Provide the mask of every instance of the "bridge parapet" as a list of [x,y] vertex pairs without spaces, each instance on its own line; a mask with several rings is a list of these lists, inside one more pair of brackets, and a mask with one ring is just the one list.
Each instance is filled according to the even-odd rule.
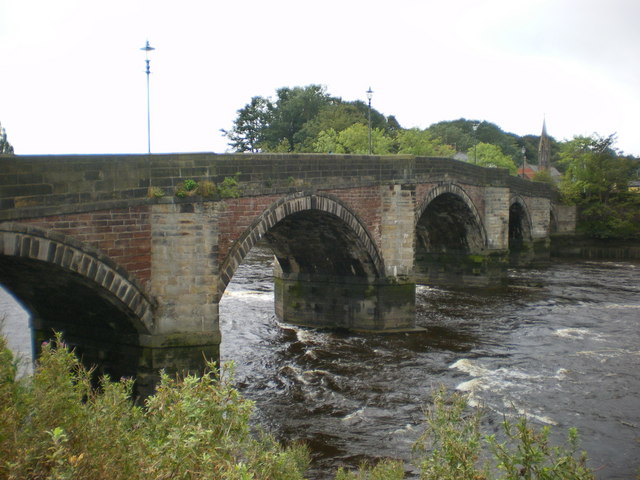
[[165,197],[160,201],[180,201],[174,196],[176,187],[186,179],[219,183],[227,177],[237,177],[241,184],[240,195],[248,196],[290,193],[301,190],[344,188],[382,184],[413,184],[425,181],[444,181],[455,179],[459,182],[481,185],[506,186],[538,196],[551,196],[543,185],[537,185],[509,176],[506,170],[484,168],[450,159],[407,156],[367,156],[308,154],[228,154],[197,153],[193,154],[135,155],[0,156],[0,221],[57,214],[116,208],[158,202],[156,198],[149,198],[149,187],[157,187]]

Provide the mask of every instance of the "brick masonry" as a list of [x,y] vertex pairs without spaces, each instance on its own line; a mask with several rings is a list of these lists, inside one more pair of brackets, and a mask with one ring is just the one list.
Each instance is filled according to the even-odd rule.
[[46,231],[57,232],[75,239],[79,242],[98,249],[130,274],[144,287],[148,286],[151,275],[151,238],[150,209],[149,205],[111,210],[102,210],[77,214],[67,214],[27,219],[20,222],[27,225],[31,225]]

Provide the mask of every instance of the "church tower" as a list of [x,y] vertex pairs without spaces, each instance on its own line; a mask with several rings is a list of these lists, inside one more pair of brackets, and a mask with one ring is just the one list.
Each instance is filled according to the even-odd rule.
[[544,170],[549,170],[550,166],[551,152],[551,148],[550,141],[547,134],[546,127],[546,119],[543,119],[543,125],[538,150],[538,167],[539,171]]

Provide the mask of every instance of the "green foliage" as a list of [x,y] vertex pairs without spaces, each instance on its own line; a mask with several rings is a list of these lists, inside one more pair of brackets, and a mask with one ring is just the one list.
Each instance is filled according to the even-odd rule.
[[415,446],[422,455],[420,462],[422,480],[483,480],[491,478],[509,480],[529,479],[542,480],[560,479],[589,480],[594,478],[592,471],[586,467],[586,455],[578,450],[578,437],[575,429],[569,429],[567,445],[551,446],[549,439],[549,427],[535,430],[523,416],[514,423],[505,419],[501,424],[504,441],[498,441],[496,435],[482,436],[480,426],[481,415],[478,410],[469,411],[465,397],[456,393],[449,395],[443,388],[434,395],[433,406],[426,411],[426,431]]
[[0,343],[0,449],[0,478],[24,478],[96,480],[107,479],[214,479],[247,480],[270,479],[299,480],[308,463],[308,452],[301,446],[282,447],[268,435],[251,435],[248,420],[252,410],[251,402],[244,400],[232,386],[231,371],[224,367],[220,373],[212,364],[202,377],[188,376],[183,379],[174,379],[164,374],[156,393],[147,400],[145,407],[133,405],[130,399],[132,381],[110,382],[108,378],[102,378],[100,390],[91,389],[90,374],[58,338],[56,342],[45,345],[32,380],[17,381],[12,359],[2,339]]
[[554,189],[556,185],[549,171],[545,169],[543,169],[535,172],[532,177],[532,181],[537,182],[546,183],[554,187]]
[[335,477],[335,480],[402,480],[404,477],[404,470],[402,462],[390,460],[383,460],[374,466],[363,465],[355,472],[346,470],[342,468],[339,469]]
[[[343,130],[357,123],[366,124],[367,120],[366,114],[359,110],[355,105],[341,102],[336,102],[323,107],[314,118],[305,123],[301,130],[299,135],[305,138],[302,144],[298,146],[299,151],[314,151],[314,143],[318,141],[321,132],[331,130],[338,132]],[[325,152],[334,150],[320,150]]]
[[502,168],[508,169],[509,173],[513,175],[517,173],[517,168],[510,157],[504,154],[499,146],[481,142],[467,151],[468,161],[485,167]]
[[195,180],[191,179],[186,179],[181,182],[176,186],[175,191],[175,195],[180,198],[184,198],[184,197],[196,195],[198,192],[198,184]]
[[548,439],[550,431],[549,427],[543,427],[539,430],[535,430],[528,422],[526,418],[522,417],[514,424],[506,420],[502,421],[502,427],[507,440],[503,442],[497,441],[494,435],[487,437],[487,441],[496,461],[497,470],[504,472],[503,479],[536,479],[543,480],[566,479],[585,480],[595,478],[592,471],[586,465],[586,453],[578,451],[578,435],[576,429],[572,428],[568,430],[566,446],[551,446]]
[[[231,147],[237,152],[309,152],[318,151],[317,143],[322,132],[333,130],[339,133],[357,124],[368,125],[369,112],[371,116],[371,127],[382,131],[386,143],[401,128],[394,116],[386,117],[373,108],[369,111],[368,105],[361,101],[345,102],[328,94],[323,86],[317,85],[311,85],[304,87],[284,87],[277,90],[275,103],[262,97],[253,97],[250,103],[239,110],[232,129],[228,131],[222,130],[223,134],[229,138]],[[321,152],[330,151],[321,148]]]
[[618,239],[627,240],[640,239],[640,199],[638,195],[628,191],[629,182],[638,178],[638,170],[639,160],[631,157],[620,156],[614,146],[616,136],[601,137],[595,134],[590,137],[577,137],[561,145],[560,158],[565,171],[560,187],[561,194],[565,202],[578,205],[580,213],[577,227],[578,231],[592,238],[603,239]]
[[[368,126],[361,124],[355,124],[339,132],[332,129],[320,132],[316,141],[313,147],[315,152],[321,153],[362,154],[360,155],[368,154],[369,150],[369,133]],[[372,154],[381,155],[390,154],[393,142],[392,139],[385,135],[384,131],[377,128],[371,129],[371,136]]]
[[[470,149],[477,143],[481,142],[498,146],[502,152],[516,162],[521,161],[521,147],[522,141],[514,134],[505,132],[496,125],[486,121],[468,120],[463,118],[458,120],[448,121],[443,121],[432,125],[427,129],[434,138],[439,138],[445,144],[452,145],[457,152],[464,152]],[[537,151],[537,143],[527,150]],[[478,125],[476,130],[472,129],[474,125]]]
[[184,189],[189,192],[195,191],[198,187],[198,183],[195,180],[191,179],[185,179],[183,183]]
[[614,148],[615,136],[601,137],[597,135],[589,137],[578,136],[562,145],[560,152],[560,161],[565,170],[561,189],[565,197],[570,202],[577,203],[594,197],[602,203],[607,203],[615,192],[626,191],[629,181],[637,177],[638,161],[628,157],[619,156]]
[[[57,336],[56,341],[44,345],[32,379],[16,380],[16,363],[0,337],[0,478],[16,479],[135,480],[150,479],[301,480],[310,460],[307,449],[298,445],[283,447],[270,436],[260,432],[253,434],[248,424],[253,406],[232,387],[232,369],[229,365],[219,370],[211,363],[201,377],[189,376],[179,379],[163,374],[155,394],[147,399],[143,407],[131,402],[132,380],[113,382],[103,376],[98,389],[91,388],[91,374]],[[502,424],[502,440],[481,434],[479,410],[469,410],[465,397],[440,389],[426,412],[426,430],[416,445],[422,480],[549,479],[589,480],[594,478],[583,453],[578,453],[578,434],[570,428],[566,446],[552,446],[549,440],[549,428],[535,430],[524,417],[514,423],[505,420]],[[404,474],[402,461],[383,460],[374,466],[363,465],[356,471],[338,470],[335,480],[401,480]]]
[[214,197],[217,192],[217,188],[215,184],[210,181],[206,180],[198,183],[198,194],[206,198],[210,198]]
[[150,186],[147,191],[147,197],[150,198],[161,198],[165,195],[163,189],[159,187],[155,186]]
[[223,181],[219,184],[218,189],[221,198],[238,198],[240,195],[240,188],[238,180],[240,174],[239,172],[233,177],[225,177]]
[[419,463],[422,480],[475,480],[487,478],[487,467],[478,466],[481,452],[480,414],[478,410],[467,412],[467,405],[463,396],[455,394],[449,397],[442,388],[434,395],[433,404],[425,411],[425,417],[427,428],[425,432],[417,442],[415,448],[422,455]]
[[222,130],[223,134],[228,137],[230,141],[229,145],[237,152],[259,152],[264,139],[264,135],[265,129],[269,126],[272,121],[274,113],[274,106],[271,101],[259,96],[252,98],[249,104],[237,111],[237,116],[233,128],[229,131]]
[[626,195],[618,195],[615,200],[605,204],[597,202],[586,202],[581,206],[578,227],[579,232],[592,238],[603,239],[640,240],[640,194],[631,193]]
[[298,150],[298,146],[305,143],[307,133],[303,131],[304,125],[315,118],[322,108],[332,103],[334,99],[327,94],[324,87],[317,85],[310,85],[306,87],[284,87],[277,90],[277,100],[274,105],[271,121],[263,131],[263,151],[270,151],[285,144],[289,152]]
[[421,130],[417,128],[413,128],[399,131],[396,138],[399,154],[408,154],[420,156],[447,157],[451,157],[456,153],[454,148],[450,145],[443,144],[440,138],[434,138],[433,134],[428,130]]

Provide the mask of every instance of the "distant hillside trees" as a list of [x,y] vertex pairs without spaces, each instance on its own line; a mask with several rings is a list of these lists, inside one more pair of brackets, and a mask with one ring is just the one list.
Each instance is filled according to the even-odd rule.
[[[283,87],[276,90],[275,98],[257,96],[238,111],[231,129],[223,131],[232,150],[238,152],[294,152],[360,154],[368,154],[368,139],[369,107],[361,100],[347,101],[332,95],[322,85],[309,85],[302,87]],[[393,115],[387,116],[371,108],[371,143],[373,155],[406,154],[420,156],[455,157],[484,166],[506,168],[514,175],[523,163],[524,156],[528,165],[538,165],[539,135],[520,136],[506,132],[491,122],[467,119],[450,120],[435,123],[425,129],[402,127]],[[579,160],[570,163],[567,158],[578,153],[569,153],[576,148],[578,140],[559,142],[548,136],[551,152],[551,164],[561,170],[571,170],[569,176],[579,183],[570,187],[578,192],[584,175],[576,165]],[[543,172],[536,176],[538,180],[551,180]],[[608,169],[606,177],[614,174],[615,170]]]
[[501,148],[497,145],[481,142],[467,150],[467,158],[472,159],[472,161],[480,166],[498,168],[506,168],[512,176],[517,172],[517,168],[511,157],[504,154]]
[[[327,92],[325,87],[318,85],[309,85],[302,87],[283,87],[276,90],[275,98],[257,96],[238,111],[231,129],[222,131],[229,141],[228,146],[235,152],[299,152],[368,154],[368,135],[369,111],[368,104],[360,100],[346,101]],[[386,116],[372,107],[371,112],[371,141],[373,154],[408,154],[420,156],[452,157],[457,153],[465,153],[474,147],[484,153],[480,165],[507,167],[513,174],[522,162],[522,147],[526,150],[527,163],[537,164],[539,136],[531,135],[523,137],[502,131],[496,124],[485,121],[462,119],[438,122],[425,129],[402,127],[393,115]],[[554,161],[558,151],[558,143],[550,137]],[[481,144],[491,145],[497,148],[481,146]]]
[[[310,85],[305,87],[281,87],[276,92],[276,99],[253,97],[250,103],[241,108],[230,130],[223,130],[223,134],[230,140],[229,146],[237,152],[318,152],[368,153],[368,138],[364,152],[358,139],[361,131],[356,125],[368,127],[368,105],[361,101],[346,102],[339,98],[332,96],[321,85]],[[376,110],[371,109],[371,124],[377,146],[374,153],[395,153],[392,145],[395,132],[402,129],[393,116],[386,117]]]

